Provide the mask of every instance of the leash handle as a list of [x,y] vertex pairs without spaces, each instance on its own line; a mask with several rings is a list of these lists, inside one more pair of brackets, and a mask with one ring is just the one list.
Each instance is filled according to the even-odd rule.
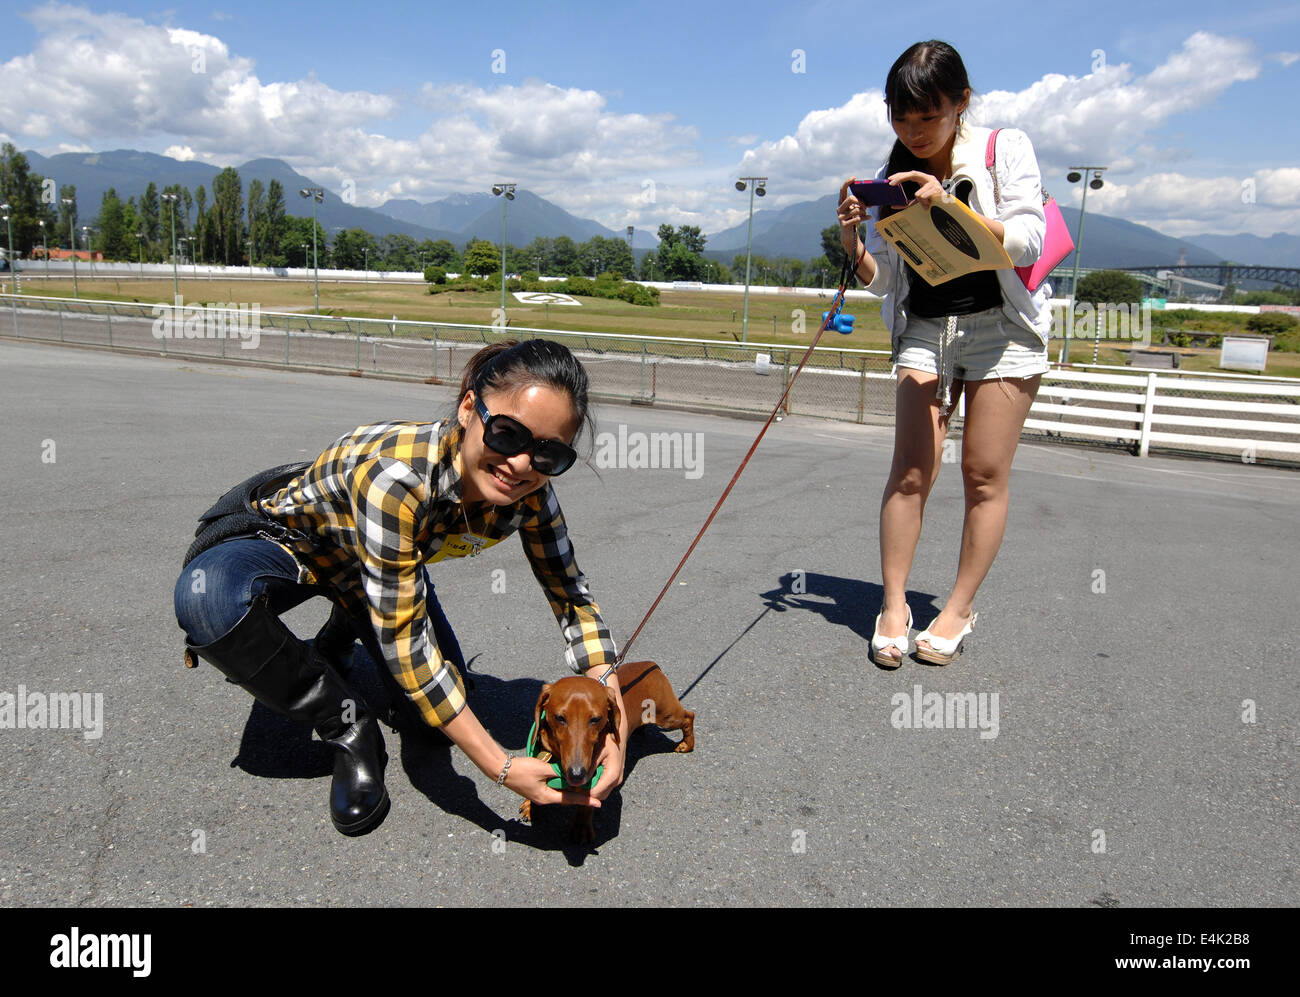
[[630,648],[664,597],[725,501],[777,414],[785,403],[797,378],[816,347],[822,335],[835,321],[843,306],[848,282],[852,280],[861,261],[861,257],[854,258],[850,269],[850,256],[846,254],[839,287],[827,315],[773,410],[704,523],[670,577],[633,633],[616,657],[615,661],[600,679],[602,685],[625,658]]

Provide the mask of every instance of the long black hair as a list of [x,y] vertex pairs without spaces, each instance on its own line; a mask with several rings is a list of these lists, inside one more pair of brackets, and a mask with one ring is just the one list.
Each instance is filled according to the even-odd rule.
[[[951,45],[938,39],[913,44],[895,61],[888,74],[885,86],[885,100],[890,120],[913,111],[926,112],[939,108],[945,96],[955,105],[961,105],[971,85],[962,58]],[[896,138],[890,153],[886,175],[913,170],[928,171],[927,167]],[[959,114],[958,127],[962,124]]]
[[546,386],[567,394],[579,423],[579,437],[584,425],[594,437],[595,427],[594,418],[589,409],[588,397],[589,383],[586,371],[570,350],[557,342],[541,339],[531,339],[523,341],[507,340],[490,344],[473,355],[465,367],[456,403],[457,409],[471,390],[481,399],[486,392],[513,394],[533,386]]

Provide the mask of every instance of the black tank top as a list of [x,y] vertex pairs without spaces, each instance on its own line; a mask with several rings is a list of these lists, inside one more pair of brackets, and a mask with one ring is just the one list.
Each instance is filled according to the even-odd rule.
[[[938,286],[932,286],[909,265],[905,263],[910,287],[907,309],[910,314],[926,318],[939,318],[951,315],[967,315],[1002,306],[1003,300],[996,271],[982,271],[955,278]],[[971,183],[960,183],[955,190],[956,196],[969,207]]]

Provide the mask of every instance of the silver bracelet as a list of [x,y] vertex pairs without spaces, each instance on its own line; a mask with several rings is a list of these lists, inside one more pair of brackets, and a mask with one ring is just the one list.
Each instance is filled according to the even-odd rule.
[[498,787],[503,786],[506,779],[513,760],[514,756],[508,752],[507,757],[502,770],[496,781]]

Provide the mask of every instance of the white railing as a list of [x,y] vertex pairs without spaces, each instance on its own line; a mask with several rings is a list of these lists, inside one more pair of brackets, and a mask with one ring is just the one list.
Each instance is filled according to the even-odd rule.
[[1051,433],[1132,442],[1139,457],[1148,455],[1153,444],[1175,449],[1240,452],[1246,460],[1272,456],[1295,461],[1300,455],[1300,379],[1272,379],[1194,376],[1153,371],[1122,373],[1061,369],[1046,374],[1024,427]]

